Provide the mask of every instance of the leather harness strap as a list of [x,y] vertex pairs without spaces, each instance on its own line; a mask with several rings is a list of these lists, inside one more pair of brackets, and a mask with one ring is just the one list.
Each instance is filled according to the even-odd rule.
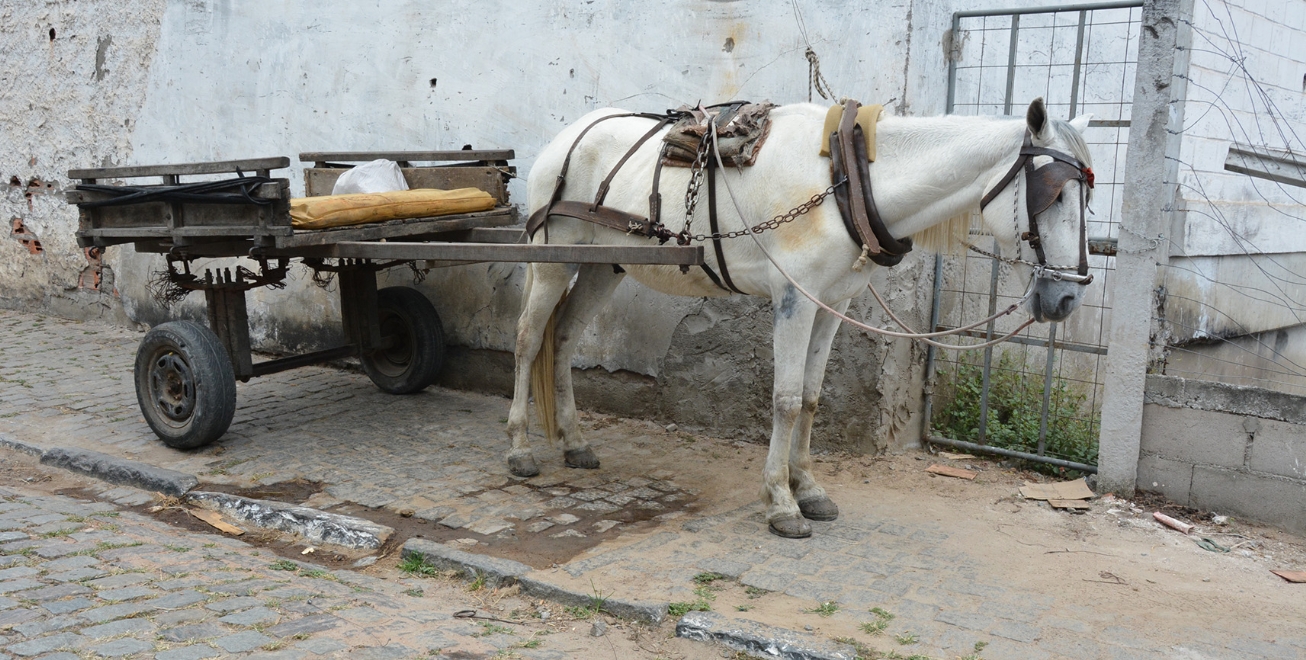
[[673,117],[668,116],[661,119],[652,128],[639,138],[614,166],[605,179],[601,182],[593,204],[592,209],[596,209],[601,206],[610,188],[611,183],[620,169],[639,148],[666,126],[673,121]]
[[851,100],[845,102],[843,113],[838,129],[830,138],[829,145],[833,179],[846,177],[849,185],[836,189],[835,195],[845,226],[854,242],[865,250],[869,258],[879,265],[889,267],[898,264],[906,253],[912,250],[911,238],[895,239],[887,228],[875,202],[871,187],[865,137],[861,127],[856,122],[858,102]]
[[854,133],[858,104],[855,100],[847,100],[844,105],[844,109],[837,133],[837,140],[832,138],[831,142],[838,142],[844,173],[848,180],[848,198],[851,223],[855,229],[861,247],[872,255],[878,255],[881,251],[879,242],[871,228],[864,196],[852,193],[863,190],[860,168],[854,164],[850,167],[849,159],[855,158]]
[[[1065,183],[1072,179],[1078,180],[1093,188],[1092,171],[1070,155],[1051,149],[1033,146],[1031,132],[1027,127],[1018,158],[994,187],[981,199],[981,210],[996,198],[1015,178],[1023,168],[1026,175],[1026,201],[1029,230],[1020,236],[1034,249],[1039,264],[1046,266],[1047,262],[1036,217],[1044,211],[1058,198]],[[1089,269],[1086,238],[1086,222],[1084,196],[1081,192],[1080,215],[1080,249],[1077,273],[1081,276],[1087,276]],[[1035,168],[1033,161],[1035,156],[1046,156],[1053,159],[1052,163]]]
[[[706,171],[707,182],[709,222],[715,256],[726,289],[734,293],[744,293],[732,282],[724,255],[721,240],[717,235],[719,231],[716,200],[716,175],[717,169],[714,164],[709,162]],[[714,274],[705,267],[710,277]],[[721,283],[712,277],[719,287]]]
[[657,115],[646,113],[623,113],[602,117],[584,128],[570,147],[557,177],[554,190],[549,202],[529,216],[526,226],[527,235],[532,237],[541,227],[545,227],[547,243],[547,217],[554,214],[565,215],[609,226],[612,216],[608,212],[614,212],[634,218],[638,221],[620,228],[623,231],[628,232],[642,229],[645,236],[659,236],[653,232],[654,226],[647,219],[602,207],[591,208],[583,203],[579,203],[583,211],[578,210],[571,204],[567,204],[568,212],[561,212],[560,200],[573,154],[585,135],[593,128],[604,121],[617,118],[640,117],[662,121],[667,118],[663,115]]

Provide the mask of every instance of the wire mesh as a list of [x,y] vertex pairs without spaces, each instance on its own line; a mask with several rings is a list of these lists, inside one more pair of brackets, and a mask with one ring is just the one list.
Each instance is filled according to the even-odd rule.
[[1265,178],[1264,164],[1250,163],[1250,169],[1226,171],[1219,166],[1235,146],[1257,152],[1277,151],[1306,164],[1306,123],[1291,104],[1300,96],[1299,77],[1282,75],[1300,65],[1300,51],[1285,46],[1303,30],[1290,14],[1256,15],[1235,4],[1197,0],[1191,20],[1180,20],[1191,31],[1190,64],[1174,81],[1186,87],[1182,150],[1170,158],[1177,176],[1165,183],[1176,186],[1185,230],[1170,238],[1170,260],[1162,265],[1160,296],[1153,315],[1154,328],[1165,343],[1153,369],[1163,374],[1306,395],[1306,277],[1306,241],[1300,240],[1299,223],[1306,219],[1306,182],[1299,177]]
[[[1067,119],[1089,113],[1093,116],[1085,133],[1097,182],[1091,197],[1087,231],[1094,249],[1088,261],[1094,280],[1085,293],[1084,302],[1065,322],[1031,326],[1009,343],[977,354],[929,351],[931,385],[927,401],[932,435],[1094,465],[1096,460],[1106,334],[1111,315],[1110,286],[1114,265],[1114,243],[1119,231],[1125,162],[1142,2],[1126,6],[1048,8],[1003,14],[955,15],[948,105],[953,114],[1023,114],[1026,103],[1043,96],[1050,115]],[[977,254],[940,257],[935,286],[936,330],[959,327],[1019,300],[1028,284],[1027,272]],[[1013,330],[1020,320],[1007,317],[959,343],[977,343]],[[984,248],[1000,249],[975,217],[972,222],[970,241]]]

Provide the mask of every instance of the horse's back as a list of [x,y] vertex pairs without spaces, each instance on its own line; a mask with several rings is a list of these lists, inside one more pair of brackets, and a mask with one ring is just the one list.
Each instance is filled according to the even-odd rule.
[[[618,108],[606,107],[591,111],[559,132],[539,154],[528,176],[528,214],[543,206],[552,196],[559,172],[572,146],[585,128],[608,116],[630,112]],[[587,134],[584,141],[577,147],[568,173],[578,172],[593,164],[596,138],[602,138],[610,129],[605,124],[615,127],[623,120],[612,120],[603,123]]]

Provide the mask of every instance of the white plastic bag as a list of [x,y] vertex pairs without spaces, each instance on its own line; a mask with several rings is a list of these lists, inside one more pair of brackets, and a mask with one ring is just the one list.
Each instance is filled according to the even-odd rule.
[[409,190],[409,188],[397,163],[389,160],[379,159],[355,167],[343,173],[337,180],[332,191],[333,195],[360,193],[378,193]]

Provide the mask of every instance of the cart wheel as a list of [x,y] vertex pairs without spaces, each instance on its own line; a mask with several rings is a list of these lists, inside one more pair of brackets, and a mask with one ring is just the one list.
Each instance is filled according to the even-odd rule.
[[164,443],[176,449],[193,449],[207,444],[224,434],[233,419],[236,405],[235,378],[229,358],[216,335],[208,328],[190,321],[162,323],[149,331],[139,345],[135,365],[135,382],[139,406],[149,426]]
[[377,292],[379,326],[382,339],[393,342],[389,347],[364,355],[360,359],[365,372],[380,389],[391,394],[406,394],[420,391],[435,381],[442,366],[445,349],[441,321],[431,302],[419,291],[406,287],[387,287]]

